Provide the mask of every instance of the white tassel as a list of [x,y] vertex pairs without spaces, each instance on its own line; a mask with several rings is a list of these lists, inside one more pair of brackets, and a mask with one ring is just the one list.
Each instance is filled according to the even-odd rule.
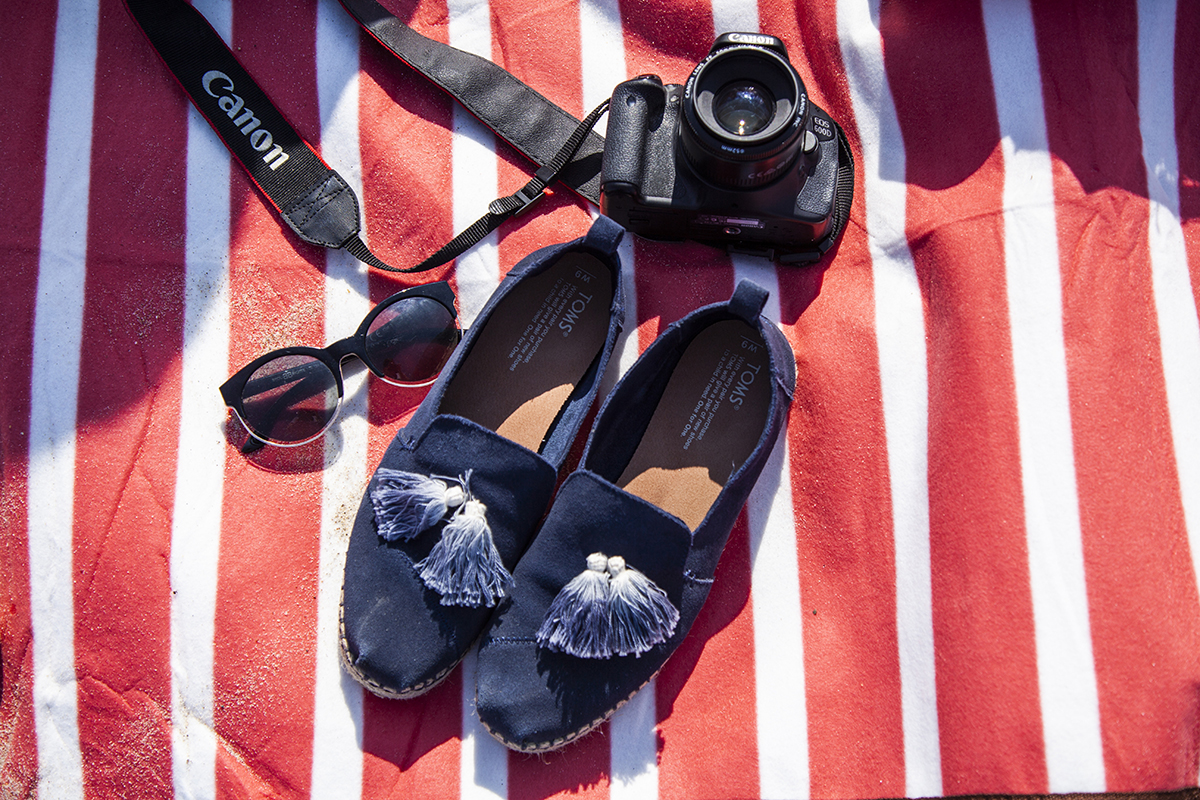
[[410,472],[381,468],[378,472],[378,480],[370,492],[378,534],[387,541],[409,540],[438,523],[446,514],[464,503],[466,496],[462,486],[449,484],[443,480]]
[[609,577],[607,571],[608,558],[602,553],[592,553],[587,560],[587,568],[563,587],[553,601],[536,636],[539,644],[550,649],[583,658],[607,658],[606,641],[608,635]]
[[586,570],[566,584],[555,597],[536,636],[540,646],[582,658],[606,658],[631,655],[639,656],[673,636],[679,620],[679,614],[664,591],[640,571],[629,567],[621,556],[606,557],[603,553],[593,553],[588,557]]
[[679,614],[664,591],[640,571],[627,566],[622,556],[614,556],[608,560],[608,571],[610,576],[609,629],[609,652],[619,656],[634,655],[638,657],[669,638],[674,632],[679,619]]
[[505,596],[512,583],[512,578],[495,547],[486,518],[486,506],[477,500],[467,499],[443,530],[442,537],[427,557],[415,565],[426,586],[442,595],[441,604],[474,607],[493,607]]

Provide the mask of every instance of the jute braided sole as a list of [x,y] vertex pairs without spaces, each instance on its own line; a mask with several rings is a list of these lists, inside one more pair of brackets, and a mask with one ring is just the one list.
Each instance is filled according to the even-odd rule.
[[621,708],[628,703],[661,673],[661,668],[650,676],[645,682],[604,714],[581,727],[561,737],[549,741],[530,744],[522,744],[510,741],[490,728],[481,717],[480,722],[490,735],[506,747],[515,751],[533,754],[549,752],[565,746],[590,733],[610,718]]

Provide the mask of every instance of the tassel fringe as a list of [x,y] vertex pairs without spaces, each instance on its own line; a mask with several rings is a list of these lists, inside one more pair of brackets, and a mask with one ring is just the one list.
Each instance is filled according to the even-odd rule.
[[440,522],[447,514],[464,503],[466,495],[462,485],[448,483],[444,480],[409,472],[381,468],[378,472],[378,479],[370,494],[378,534],[387,541],[408,541]]
[[477,607],[493,607],[506,595],[512,584],[512,576],[505,567],[495,546],[486,518],[486,506],[477,500],[467,499],[444,529],[441,539],[426,558],[416,564],[419,575],[427,586],[442,595],[441,605]]
[[407,541],[445,521],[441,537],[428,556],[415,565],[421,580],[431,589],[441,595],[441,604],[474,607],[493,607],[508,593],[513,580],[495,546],[486,517],[486,506],[471,495],[469,487],[470,471],[457,479],[445,479],[403,471],[380,468],[376,484],[370,493],[378,534],[387,541]]
[[588,556],[586,569],[562,588],[549,608],[545,619],[537,634],[539,645],[582,658],[607,658],[606,640],[608,628],[608,610],[610,593],[607,559],[601,552]]
[[673,634],[679,619],[679,613],[671,603],[665,592],[641,572],[628,567],[621,556],[608,558],[611,598],[608,610],[611,622],[610,645],[613,654],[639,656],[655,645],[665,641]]
[[670,638],[674,633],[679,620],[679,613],[663,590],[644,574],[628,566],[621,556],[608,557],[601,553],[592,553],[587,560],[587,569],[564,586],[552,603],[536,636],[540,646],[582,658],[608,658],[614,656],[641,655]]

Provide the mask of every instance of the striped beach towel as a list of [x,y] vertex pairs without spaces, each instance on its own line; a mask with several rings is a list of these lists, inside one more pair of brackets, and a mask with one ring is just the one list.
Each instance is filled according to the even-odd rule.
[[[582,235],[596,210],[559,186],[534,212],[509,222],[456,262],[424,276],[394,277],[299,241],[276,216],[179,89],[118,0],[7,3],[0,28],[0,458],[0,797],[64,798],[864,798],[1183,790],[1200,781],[1200,3],[1166,0],[382,0],[421,34],[492,59],[578,117],[639,73],[681,84],[721,31],[762,31],[782,38],[813,100],[844,126],[858,167],[852,215],[842,240],[817,267],[780,266],[700,245],[625,238],[628,320],[609,383],[672,321],[750,278],[772,290],[767,308],[795,349],[799,383],[785,435],[733,532],[708,603],[688,638],[657,679],[593,735],[546,757],[511,754],[481,730],[473,711],[473,657],[432,693],[397,702],[367,694],[338,667],[337,622],[346,540],[367,478],[424,393],[354,376],[338,423],[318,442],[246,455],[216,388],[241,365],[275,346],[320,345],[351,333],[373,303],[406,285],[447,277],[468,324],[505,272],[528,251]],[[532,167],[449,99],[370,40],[334,0],[193,0],[298,130],[357,189],[370,248],[393,265],[415,264],[527,180]]]

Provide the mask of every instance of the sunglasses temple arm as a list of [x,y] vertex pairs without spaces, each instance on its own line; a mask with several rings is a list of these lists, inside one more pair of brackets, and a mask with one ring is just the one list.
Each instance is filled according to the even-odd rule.
[[309,380],[320,374],[329,373],[329,368],[323,362],[313,361],[284,369],[252,380],[248,380],[242,390],[243,396],[260,394],[294,382]]
[[266,443],[252,435],[249,435],[239,450],[244,455],[248,455],[256,452],[266,446]]

